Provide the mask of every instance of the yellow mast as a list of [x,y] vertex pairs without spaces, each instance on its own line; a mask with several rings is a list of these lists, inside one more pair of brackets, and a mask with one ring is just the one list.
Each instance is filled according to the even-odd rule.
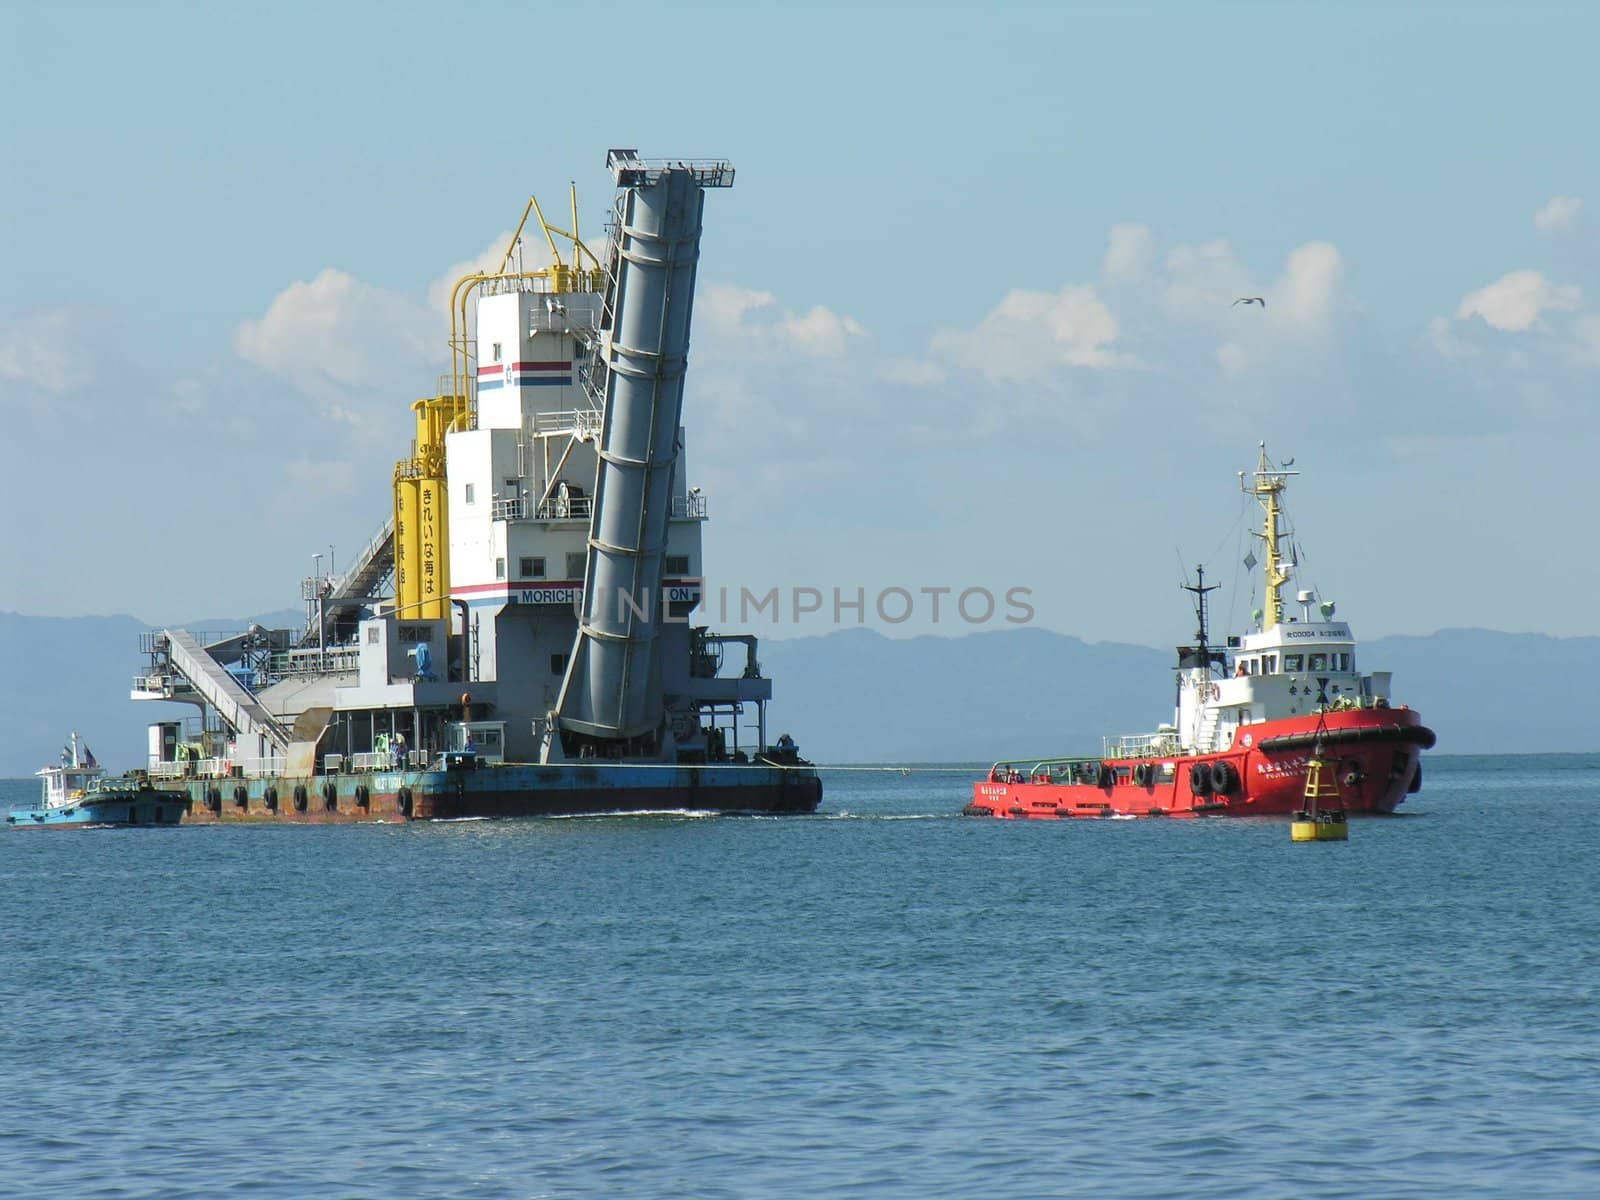
[[1264,512],[1264,527],[1260,535],[1264,545],[1265,600],[1262,627],[1263,633],[1274,627],[1283,620],[1282,586],[1289,581],[1280,550],[1280,528],[1282,510],[1279,498],[1286,486],[1286,477],[1299,473],[1271,467],[1262,442],[1259,465],[1254,473],[1253,485],[1248,489],[1259,500]]

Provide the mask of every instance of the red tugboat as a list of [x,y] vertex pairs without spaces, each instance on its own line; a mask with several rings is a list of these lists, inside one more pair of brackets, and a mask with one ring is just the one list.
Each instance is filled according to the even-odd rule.
[[1292,472],[1269,462],[1264,445],[1252,479],[1240,472],[1241,488],[1258,499],[1263,511],[1265,606],[1254,614],[1256,629],[1219,647],[1208,643],[1207,593],[1203,570],[1193,586],[1198,622],[1196,644],[1178,647],[1176,721],[1151,733],[1106,739],[1101,757],[1071,757],[997,763],[975,787],[967,815],[1007,818],[1290,816],[1304,806],[1307,767],[1315,751],[1336,782],[1343,810],[1353,813],[1389,813],[1421,786],[1421,752],[1435,745],[1435,737],[1414,710],[1391,703],[1389,671],[1359,671],[1350,626],[1334,619],[1334,605],[1305,590],[1298,592],[1299,615],[1286,615],[1282,592],[1296,565],[1281,552],[1293,544],[1280,499]]

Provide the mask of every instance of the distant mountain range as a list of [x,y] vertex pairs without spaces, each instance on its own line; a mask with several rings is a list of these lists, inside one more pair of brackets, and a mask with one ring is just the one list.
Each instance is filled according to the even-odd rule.
[[[791,732],[807,756],[824,763],[992,760],[1014,756],[1098,752],[1103,734],[1148,730],[1170,717],[1174,700],[1171,651],[1118,643],[1089,643],[1064,634],[1025,628],[948,638],[891,639],[863,629],[760,644],[760,662],[775,682],[768,735]],[[1600,737],[1587,706],[1600,676],[1600,638],[1560,638],[1479,630],[1447,630],[1431,635],[1382,638],[1360,645],[1357,658],[1362,668],[1393,670],[1397,699],[1419,709],[1439,736],[1438,753],[1525,753],[1600,750]],[[150,626],[129,616],[57,618],[0,614],[0,777],[26,776],[55,757],[70,731],[77,728],[102,762],[117,769],[140,764],[145,756],[145,726],[165,713],[185,713],[185,707],[138,704],[126,698],[139,665],[138,640]],[[228,631],[255,621],[270,625],[292,624],[296,613],[272,613],[257,618],[189,622],[189,629]]]

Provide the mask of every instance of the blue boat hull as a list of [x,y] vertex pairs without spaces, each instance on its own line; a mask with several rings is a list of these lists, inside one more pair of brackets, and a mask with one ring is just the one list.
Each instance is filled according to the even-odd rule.
[[180,824],[188,812],[189,798],[185,793],[173,790],[130,790],[98,794],[61,807],[18,809],[9,811],[6,820],[10,828],[75,828],[107,826],[155,826]]

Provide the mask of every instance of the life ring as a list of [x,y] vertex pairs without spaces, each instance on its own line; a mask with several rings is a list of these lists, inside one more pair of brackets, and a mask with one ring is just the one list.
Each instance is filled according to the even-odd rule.
[[295,810],[299,812],[305,812],[307,808],[307,789],[302,785],[296,785],[293,791],[293,802]]
[[1210,700],[1214,702],[1220,699],[1220,684],[1213,682],[1210,686],[1208,695]]
[[1239,778],[1235,769],[1228,761],[1218,760],[1211,765],[1209,773],[1211,791],[1218,795],[1229,795],[1238,787]]
[[1189,773],[1189,783],[1192,794],[1198,797],[1202,797],[1210,794],[1212,783],[1212,772],[1209,764],[1204,762],[1196,762],[1191,765]]

